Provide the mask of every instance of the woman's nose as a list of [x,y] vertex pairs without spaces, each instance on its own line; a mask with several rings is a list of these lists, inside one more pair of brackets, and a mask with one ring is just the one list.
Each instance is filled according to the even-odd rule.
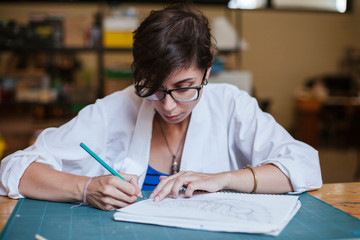
[[173,99],[170,95],[171,94],[166,94],[165,98],[163,100],[163,107],[166,112],[170,112],[174,109],[176,108],[177,104],[176,100]]

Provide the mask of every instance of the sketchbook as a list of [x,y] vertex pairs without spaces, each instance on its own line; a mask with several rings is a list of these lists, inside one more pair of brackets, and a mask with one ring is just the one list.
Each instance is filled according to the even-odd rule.
[[262,234],[277,236],[284,228],[300,208],[301,204],[297,196],[291,195],[280,195],[252,194],[228,192],[222,192],[210,193],[200,192],[195,193],[193,197],[188,198],[181,194],[177,199],[167,198],[159,202],[154,202],[153,199],[147,199],[117,210],[113,216],[114,220],[158,225],[183,228],[213,231],[232,232]]

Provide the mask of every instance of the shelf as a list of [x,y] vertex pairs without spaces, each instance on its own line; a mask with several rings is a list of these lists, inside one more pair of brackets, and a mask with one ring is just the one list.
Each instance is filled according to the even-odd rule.
[[64,122],[69,120],[78,114],[78,113],[86,104],[75,104],[62,102],[42,103],[32,103],[16,102],[11,103],[0,103],[0,115],[4,116],[2,120],[11,122],[14,117],[19,119],[24,118],[31,118],[35,122],[39,123],[51,121],[57,121]]
[[[65,0],[51,0],[53,1],[43,0],[4,0],[1,2],[10,3],[8,2],[12,3],[14,2],[19,3],[24,2],[31,3],[38,2],[43,3],[41,2],[52,3],[70,3],[68,4],[75,3],[99,3],[99,1],[97,0],[77,0],[73,1]],[[196,4],[216,5],[220,5],[227,6],[229,0],[193,0],[192,2]],[[146,0],[133,0],[131,1],[121,1],[121,3],[150,3]],[[157,0],[155,1],[151,1],[152,4],[168,4],[172,2],[173,1],[163,0]],[[112,3],[112,1],[106,0],[102,1],[103,4],[108,4]]]
[[30,53],[43,52],[47,54],[61,53],[72,53],[91,52],[95,53],[97,56],[98,82],[97,97],[100,98],[105,96],[105,84],[104,73],[105,71],[103,63],[104,61],[104,54],[109,52],[126,53],[131,53],[133,48],[127,47],[96,47],[92,48],[86,47],[62,47],[58,48],[52,47],[12,47],[14,48],[6,47],[0,47],[0,52]]
[[108,51],[115,52],[131,52],[133,48],[116,48],[118,47],[106,48],[98,47],[98,48],[78,47],[62,47],[58,48],[48,47],[18,47],[10,48],[0,47],[0,51],[3,52],[54,52],[95,52],[99,51],[110,52]]

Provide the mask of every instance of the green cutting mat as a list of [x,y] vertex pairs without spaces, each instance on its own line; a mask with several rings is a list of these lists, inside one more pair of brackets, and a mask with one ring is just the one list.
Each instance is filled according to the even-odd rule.
[[[79,240],[83,239],[88,240],[94,239],[99,240],[125,239],[128,240],[137,239],[141,240],[156,239],[175,240],[224,239],[228,240],[237,239],[325,239],[360,239],[360,220],[345,213],[305,193],[300,195],[300,200],[302,204],[301,209],[278,237],[269,236],[232,233],[225,233],[183,229],[141,224],[121,222],[114,221],[112,217],[114,212],[107,212],[92,208],[83,206],[73,207],[75,204],[63,203],[58,203],[25,199],[20,199],[12,213],[1,235],[0,239],[18,240],[27,239],[35,239],[34,237],[37,233],[50,240],[64,240],[68,239]],[[147,191],[144,195],[148,195]]]

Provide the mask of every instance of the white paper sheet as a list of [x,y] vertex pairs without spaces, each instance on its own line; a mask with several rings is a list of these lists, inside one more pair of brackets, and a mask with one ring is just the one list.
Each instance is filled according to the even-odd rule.
[[177,199],[167,198],[159,202],[155,202],[151,199],[144,200],[124,208],[119,209],[114,215],[114,220],[161,225],[166,226],[204,230],[215,231],[236,232],[278,235],[297,212],[301,206],[298,196],[279,195],[250,194],[223,192],[216,193],[196,193],[192,198],[187,198],[181,195]]

